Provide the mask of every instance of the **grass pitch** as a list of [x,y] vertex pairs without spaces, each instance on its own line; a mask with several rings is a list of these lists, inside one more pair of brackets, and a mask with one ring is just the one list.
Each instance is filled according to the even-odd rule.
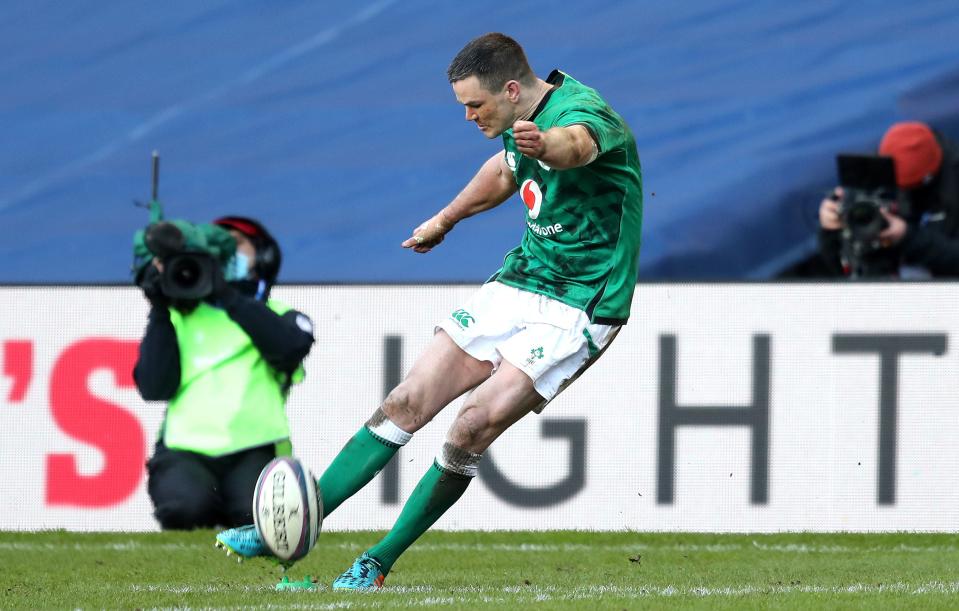
[[256,559],[239,564],[213,547],[214,530],[183,533],[0,533],[0,608],[174,608],[317,609],[461,608],[626,609],[655,608],[766,609],[889,608],[953,609],[959,607],[959,534],[813,534],[739,535],[565,532],[428,533],[401,558],[379,593],[333,593],[328,585],[358,554],[377,541],[382,532],[324,533],[312,554],[289,570],[290,578],[300,580],[309,575],[318,581],[316,591],[278,592],[274,589],[283,572],[269,560]]

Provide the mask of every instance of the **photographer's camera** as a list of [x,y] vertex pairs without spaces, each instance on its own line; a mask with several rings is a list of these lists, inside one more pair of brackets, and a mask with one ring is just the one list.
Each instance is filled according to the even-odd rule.
[[225,287],[224,270],[235,254],[236,244],[235,240],[226,229],[212,224],[196,224],[182,220],[165,221],[155,220],[134,235],[134,278],[152,304],[172,306],[184,311],[192,310],[200,301],[218,293],[218,289]]
[[176,300],[200,300],[210,295],[214,288],[217,263],[209,253],[201,251],[192,251],[182,230],[176,224],[169,222],[156,222],[148,226],[145,232],[144,241],[148,249],[156,256],[160,263],[159,289],[169,298]]
[[832,197],[838,204],[838,210],[841,227],[841,242],[840,257],[845,273],[852,278],[873,277],[891,277],[897,275],[899,264],[899,253],[893,249],[885,248],[880,236],[889,225],[885,212],[896,213],[897,188],[892,158],[874,155],[861,155],[841,154],[836,157],[841,191]]
[[215,281],[216,266],[209,254],[186,252],[170,256],[164,262],[164,269],[161,278],[161,287],[164,293],[171,298],[188,300],[205,298],[213,292]]
[[881,211],[889,208],[889,202],[877,198],[851,188],[847,200],[840,200],[840,218],[842,223],[843,239],[854,244],[859,251],[864,253],[880,249],[879,234],[888,226],[888,222]]

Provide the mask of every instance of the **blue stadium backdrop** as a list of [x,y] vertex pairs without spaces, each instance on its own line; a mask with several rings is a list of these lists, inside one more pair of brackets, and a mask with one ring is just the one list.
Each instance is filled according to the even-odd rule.
[[643,159],[647,208],[641,275],[648,279],[707,278],[761,279],[773,276],[811,251],[819,195],[834,181],[833,154],[840,150],[869,150],[889,123],[904,118],[925,120],[959,136],[959,11],[954,0],[800,2],[717,0],[675,2],[588,0],[572,3],[525,1],[489,4],[479,12],[458,3],[420,0],[144,2],[13,0],[0,4],[0,228],[0,282],[124,282],[128,277],[131,235],[147,218],[131,201],[149,197],[150,150],[162,153],[161,194],[170,215],[200,221],[228,212],[259,217],[275,231],[287,253],[283,278],[303,282],[482,281],[524,230],[517,202],[459,226],[439,256],[413,256],[397,246],[411,228],[451,197],[496,148],[465,121],[444,77],[448,61],[467,40],[488,30],[506,31],[521,40],[537,73],[561,68],[601,91],[633,126]]

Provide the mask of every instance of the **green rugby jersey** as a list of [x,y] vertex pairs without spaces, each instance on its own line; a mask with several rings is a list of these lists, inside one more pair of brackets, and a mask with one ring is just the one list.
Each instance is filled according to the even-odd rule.
[[507,253],[502,267],[491,279],[521,289],[545,295],[584,311],[593,323],[622,324],[628,317],[636,280],[642,218],[641,170],[634,138],[627,124],[596,92],[555,69],[546,81],[554,86],[531,117],[542,132],[557,126],[583,125],[589,130],[599,148],[598,157],[587,166],[562,170],[555,170],[518,152],[510,129],[503,133],[506,163],[513,172],[526,213],[527,229],[520,245]]

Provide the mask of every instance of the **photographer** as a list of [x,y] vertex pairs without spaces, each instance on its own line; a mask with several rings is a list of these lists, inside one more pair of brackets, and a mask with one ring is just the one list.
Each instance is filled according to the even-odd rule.
[[[216,220],[212,225],[196,226],[186,223],[156,223],[147,228],[141,242],[154,258],[137,272],[137,282],[152,305],[133,376],[143,399],[169,401],[153,457],[148,462],[148,491],[155,508],[155,516],[163,529],[184,529],[251,523],[253,493],[260,470],[275,456],[292,453],[285,404],[290,385],[303,379],[302,363],[314,340],[310,318],[268,297],[280,269],[281,253],[277,242],[259,222],[248,218],[232,216]],[[212,236],[211,243],[228,245],[220,258],[211,257],[201,248],[191,248],[189,231],[198,228],[200,236]],[[202,261],[212,261],[209,277],[204,276]]]
[[819,212],[820,229],[819,236],[820,253],[828,269],[833,275],[884,277],[959,277],[959,151],[954,144],[921,122],[903,122],[892,125],[881,139],[878,154],[893,159],[898,196],[889,206],[880,208],[884,223],[873,248],[867,248],[858,261],[851,261],[843,242],[844,225],[841,213],[846,193],[840,186],[821,202]]

